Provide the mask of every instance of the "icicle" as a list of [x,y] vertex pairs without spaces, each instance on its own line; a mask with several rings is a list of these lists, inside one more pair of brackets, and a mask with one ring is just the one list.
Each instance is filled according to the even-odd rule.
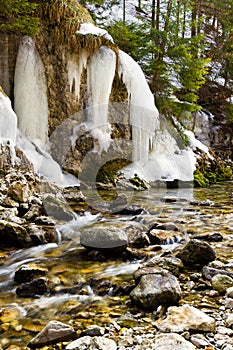
[[80,86],[81,78],[83,70],[84,69],[86,68],[88,56],[86,51],[82,51],[78,57],[72,56],[68,61],[67,67],[68,69],[68,80],[70,88],[70,92],[72,92],[73,91],[73,87],[74,85],[74,93],[76,98],[77,96],[79,100]]
[[142,165],[147,163],[149,155],[150,147],[152,149],[155,130],[159,128],[159,115],[154,103],[154,97],[150,90],[144,74],[138,64],[128,55],[120,50],[119,56],[120,60],[119,73],[120,77],[122,74],[123,81],[126,85],[130,100],[130,122],[132,126],[132,136],[134,149],[133,152],[133,162],[139,161]]
[[37,50],[36,49],[33,39],[29,37],[24,37],[20,45],[17,58],[15,72],[15,98],[14,103],[15,111],[18,117],[18,125],[23,134],[36,142],[38,138],[40,144],[45,145],[47,140],[48,128],[48,110],[47,91],[44,66]]
[[95,148],[100,152],[103,150],[107,151],[111,141],[110,132],[111,131],[109,122],[108,121],[108,105],[113,81],[115,73],[116,63],[116,56],[114,52],[110,49],[105,46],[102,46],[95,55],[92,56],[88,65],[87,70],[88,105],[88,120],[92,127],[92,133],[94,137],[98,140],[98,145],[99,149]]

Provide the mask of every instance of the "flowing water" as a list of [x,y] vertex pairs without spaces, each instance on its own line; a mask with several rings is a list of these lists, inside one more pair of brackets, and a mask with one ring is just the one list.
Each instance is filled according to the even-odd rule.
[[[119,286],[133,283],[132,274],[144,260],[165,250],[174,249],[179,243],[165,245],[160,248],[152,246],[143,250],[147,257],[142,260],[138,259],[110,258],[102,262],[98,262],[88,257],[86,251],[78,243],[79,232],[83,226],[94,225],[94,221],[100,221],[107,226],[111,224],[122,227],[133,225],[145,230],[154,222],[174,222],[179,228],[179,233],[182,240],[188,240],[191,233],[204,234],[219,232],[224,236],[223,242],[213,243],[218,258],[224,262],[233,259],[232,247],[233,229],[233,199],[232,195],[233,182],[226,182],[204,189],[185,188],[168,190],[163,188],[137,192],[132,195],[131,204],[138,204],[146,209],[144,213],[134,216],[125,216],[114,214],[87,215],[77,218],[71,222],[63,224],[57,227],[62,241],[58,244],[52,243],[27,249],[13,250],[0,250],[0,313],[1,343],[5,349],[11,344],[25,344],[46,325],[49,320],[56,319],[69,324],[80,330],[90,324],[105,325],[128,312],[129,297],[111,294],[112,286]],[[53,287],[54,293],[36,298],[19,298],[16,294],[16,288],[20,285],[14,281],[15,272],[22,264],[33,263],[48,269],[48,277]],[[104,290],[109,287],[107,295],[96,294],[93,289],[96,281],[103,286]],[[81,284],[82,288],[74,289]]]

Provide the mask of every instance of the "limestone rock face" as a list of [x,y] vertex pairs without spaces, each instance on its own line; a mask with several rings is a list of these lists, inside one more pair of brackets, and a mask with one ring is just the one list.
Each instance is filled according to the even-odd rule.
[[178,282],[175,276],[165,270],[156,274],[148,274],[141,277],[140,281],[130,294],[131,300],[140,307],[144,309],[150,310],[154,310],[160,305],[172,305],[177,304],[181,296],[181,290]]
[[56,342],[68,340],[72,340],[74,338],[75,332],[73,328],[61,322],[54,320],[52,320],[47,324],[43,330],[39,333],[29,342],[28,346],[32,349],[39,347],[40,347],[51,344]]
[[208,315],[194,307],[189,305],[184,305],[179,307],[174,306],[168,308],[167,317],[162,321],[157,322],[157,327],[163,332],[182,332],[192,330],[207,332],[215,332],[215,322],[214,318],[208,316]]

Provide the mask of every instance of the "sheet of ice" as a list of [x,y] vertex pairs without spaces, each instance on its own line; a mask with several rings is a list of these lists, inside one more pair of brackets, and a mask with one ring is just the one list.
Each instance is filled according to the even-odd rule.
[[106,38],[108,40],[112,42],[113,42],[113,39],[109,33],[104,29],[102,29],[98,27],[91,23],[85,23],[81,24],[80,28],[77,32],[77,34],[88,35],[88,34],[92,34],[98,36],[102,36]]
[[130,111],[130,122],[132,126],[132,138],[134,150],[133,151],[133,161],[138,162],[142,165],[146,164],[149,158],[149,153],[153,146],[155,131],[160,129],[159,114],[154,102],[154,97],[149,87],[143,72],[139,65],[127,54],[120,50],[119,55],[119,74],[122,78],[126,86],[129,95]]
[[88,121],[91,126],[91,131],[94,137],[98,141],[95,146],[95,151],[100,153],[104,150],[107,151],[111,141],[111,135],[110,137],[111,127],[108,120],[108,109],[109,99],[115,74],[116,64],[116,54],[110,49],[105,46],[101,46],[97,53],[92,56],[87,67],[87,81],[88,103],[88,107],[87,111],[88,115]]
[[41,145],[37,142],[41,140],[34,140],[34,143],[28,139],[18,130],[17,137],[17,145],[24,153],[27,158],[33,165],[36,173],[43,178],[44,178],[51,182],[55,183],[60,186],[63,187],[71,186],[75,186],[79,185],[79,181],[73,176],[69,174],[64,174],[59,164],[52,158],[50,154],[41,148]]
[[10,150],[11,159],[11,163],[14,167],[14,165],[17,160],[17,158],[15,152],[16,135],[17,131],[17,117],[13,110],[12,109],[10,100],[4,93],[0,92],[0,145],[6,146],[7,145],[8,146]]
[[143,166],[138,162],[132,164],[128,166],[124,169],[124,173],[127,178],[133,177],[136,173],[139,177],[143,178],[149,182],[152,182],[158,180],[172,181],[176,179],[183,181],[193,181],[193,173],[195,169],[196,159],[195,155],[191,148],[184,149],[180,150],[178,146],[174,137],[166,130],[164,130],[157,134],[155,143],[152,151],[149,156],[148,162]]
[[18,118],[18,126],[25,136],[26,136],[32,140],[39,139],[41,140],[42,144],[46,144],[48,136],[48,112],[47,89],[44,65],[36,48],[33,39],[29,37],[24,37],[21,42],[19,48],[16,63],[15,72],[14,93],[15,97],[14,102],[14,109]]
[[0,144],[4,145],[9,144],[10,144],[14,147],[16,141],[17,127],[17,117],[13,110],[12,109],[11,102],[9,98],[1,92],[0,93]]

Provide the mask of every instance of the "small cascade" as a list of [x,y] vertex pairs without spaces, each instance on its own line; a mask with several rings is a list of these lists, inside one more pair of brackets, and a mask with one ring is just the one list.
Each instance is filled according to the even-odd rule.
[[133,154],[133,162],[139,162],[142,167],[147,163],[150,149],[152,149],[156,130],[160,128],[159,116],[157,108],[155,106],[154,99],[144,75],[139,65],[127,54],[120,50],[119,55],[120,64],[119,67],[119,74],[122,78],[126,86],[129,95],[130,111],[130,122],[132,126]]
[[108,107],[109,99],[115,74],[116,64],[116,56],[114,52],[110,49],[105,46],[102,46],[97,53],[92,56],[88,65],[87,70],[88,113],[88,121],[91,126],[93,136],[98,140],[98,145],[99,149],[96,147],[96,151],[100,152],[103,150],[107,151],[110,144],[111,139],[110,134],[111,128],[108,119]]
[[18,117],[18,127],[24,135],[43,146],[46,144],[48,136],[48,111],[47,90],[44,65],[36,48],[33,39],[29,37],[24,37],[21,42],[18,52],[15,71],[15,85],[14,92],[15,96],[14,105],[15,111]]

